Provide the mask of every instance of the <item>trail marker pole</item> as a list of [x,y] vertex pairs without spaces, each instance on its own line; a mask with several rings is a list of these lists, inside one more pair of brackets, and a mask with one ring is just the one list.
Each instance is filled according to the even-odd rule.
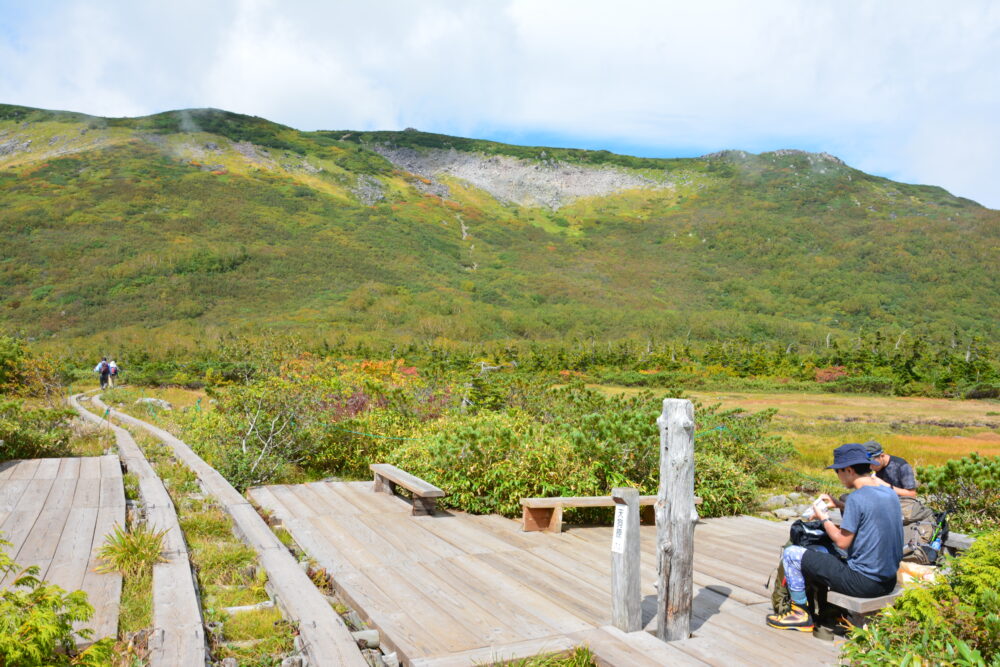
[[611,547],[612,555],[612,624],[624,632],[633,632],[641,630],[640,550],[640,540],[639,492],[636,488],[613,488],[612,498],[615,503],[615,513]]
[[657,592],[657,637],[664,641],[682,640],[690,636],[693,578],[694,528],[698,518],[695,506],[694,487],[694,412],[692,403],[684,399],[664,399],[662,415],[656,420],[660,431],[660,477],[656,507],[658,587]]

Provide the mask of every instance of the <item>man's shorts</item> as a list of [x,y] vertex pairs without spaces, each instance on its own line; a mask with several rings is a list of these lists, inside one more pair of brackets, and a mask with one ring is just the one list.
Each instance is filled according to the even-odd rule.
[[829,590],[856,597],[869,598],[890,594],[897,584],[895,576],[884,581],[876,581],[849,568],[845,562],[835,555],[811,550],[806,550],[802,557],[801,570],[807,582],[815,582],[826,586]]

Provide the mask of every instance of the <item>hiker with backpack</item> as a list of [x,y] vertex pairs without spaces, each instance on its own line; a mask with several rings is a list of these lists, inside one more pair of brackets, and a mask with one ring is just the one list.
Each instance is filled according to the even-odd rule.
[[106,389],[110,380],[110,365],[104,356],[93,371],[99,374],[101,391],[102,390]]
[[885,483],[901,498],[915,498],[917,494],[916,490],[917,484],[913,467],[903,458],[887,454],[878,441],[870,440],[863,444],[870,458],[871,467],[877,478]]
[[825,509],[816,506],[812,513],[821,523],[822,529],[835,547],[846,552],[848,559],[842,560],[838,555],[797,545],[788,546],[782,552],[782,562],[791,604],[790,611],[768,615],[766,624],[775,629],[813,632],[814,622],[807,608],[806,583],[820,584],[830,590],[857,597],[870,598],[889,594],[894,588],[903,550],[903,528],[899,497],[892,489],[872,476],[868,453],[862,444],[850,443],[834,449],[834,463],[827,468],[834,469],[841,483],[853,491],[841,502],[824,493],[820,497],[828,508],[837,507],[843,511],[843,519],[839,527],[831,521]]
[[119,372],[119,368],[115,360],[111,360],[109,364],[109,377],[110,387],[113,388],[115,387],[118,377]]

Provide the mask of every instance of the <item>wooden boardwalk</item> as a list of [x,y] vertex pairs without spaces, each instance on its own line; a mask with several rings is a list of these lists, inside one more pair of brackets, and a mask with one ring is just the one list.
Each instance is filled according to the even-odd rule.
[[[373,491],[371,482],[317,483],[251,488],[250,497],[280,520],[304,549],[332,574],[337,588],[362,616],[381,631],[384,643],[397,651],[405,664],[437,667],[469,665],[498,658],[521,657],[587,643],[606,665],[710,664],[714,665],[837,664],[837,647],[807,634],[777,631],[765,627],[765,616],[771,610],[765,586],[788,534],[788,526],[746,516],[706,520],[696,527],[693,638],[665,645],[647,632],[625,634],[610,626],[610,527],[573,527],[560,534],[520,532],[520,523],[497,516],[476,516],[455,512],[438,512],[435,516],[413,517],[408,501]],[[643,621],[651,631],[655,623],[655,527],[641,528]]]
[[[42,578],[69,591],[80,589],[86,591],[96,614],[84,626],[94,629],[93,639],[116,637],[122,576],[113,573],[99,574],[94,570],[99,563],[97,553],[116,524],[125,525],[125,501],[121,469],[117,455],[99,457],[37,459],[0,462],[0,532],[3,538],[14,545],[7,551],[21,567],[38,565]],[[9,575],[0,585],[5,588],[12,583]]]

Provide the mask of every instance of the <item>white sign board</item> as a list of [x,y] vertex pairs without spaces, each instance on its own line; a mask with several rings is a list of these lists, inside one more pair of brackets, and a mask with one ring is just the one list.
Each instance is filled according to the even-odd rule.
[[611,548],[612,552],[620,554],[624,553],[626,527],[628,512],[628,506],[624,504],[616,504],[614,523],[612,544]]

